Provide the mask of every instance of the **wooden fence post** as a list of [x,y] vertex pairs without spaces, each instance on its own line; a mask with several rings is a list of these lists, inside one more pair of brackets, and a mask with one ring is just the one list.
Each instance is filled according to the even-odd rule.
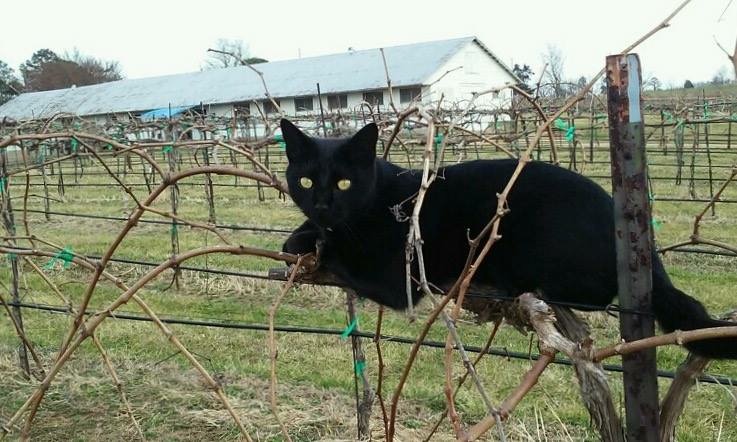
[[[7,147],[0,150],[0,216],[6,232],[8,236],[14,237],[16,232],[12,202],[10,195],[9,178],[7,174]],[[11,267],[10,294],[14,305],[11,312],[15,321],[20,328],[19,333],[24,334],[22,313],[20,308],[19,284],[20,279],[18,257],[10,253],[8,257]],[[19,362],[21,367],[27,378],[31,376],[29,361],[25,342],[21,339],[18,349],[19,353]],[[14,238],[10,244],[15,244]]]
[[[619,301],[624,311],[620,313],[620,324],[622,340],[630,341],[654,335],[654,321],[652,315],[638,313],[651,311],[652,277],[652,250],[651,213],[648,195],[647,166],[641,107],[641,74],[639,58],[636,54],[623,55],[611,55],[606,58],[611,164],[613,189]],[[623,356],[627,439],[633,441],[657,441],[659,424],[656,354],[655,348]]]
[[[217,224],[214,199],[214,189],[213,182],[210,172],[205,175],[205,194],[208,204],[208,222],[212,224]],[[206,146],[202,148],[204,164],[206,166],[210,166],[210,157],[211,151],[214,155],[216,152],[213,146]],[[204,140],[207,140],[207,131],[203,129],[202,134]],[[193,154],[196,156],[196,149]]]
[[[344,289],[347,297],[347,306],[349,325],[347,330],[351,338],[352,351],[354,366],[354,377],[356,392],[357,440],[371,440],[370,422],[370,418],[375,396],[375,394],[372,388],[365,370],[366,361],[365,356],[361,343],[361,338],[352,333],[359,332],[357,309],[356,311],[356,305],[358,298],[357,294],[352,289]],[[359,400],[359,378],[362,389],[362,393]]]
[[43,143],[38,143],[38,160],[41,165],[41,173],[43,186],[44,196],[44,209],[45,219],[50,222],[50,202],[48,186],[48,176],[46,166],[43,164],[46,160],[46,156],[47,152],[51,153]]
[[[164,158],[168,160],[168,169],[170,174],[176,173],[180,168],[178,158],[179,153],[176,145],[178,133],[173,124],[169,116],[169,131],[172,144],[164,148]],[[179,242],[179,224],[175,218],[172,218],[170,230],[171,246],[171,256],[172,258],[178,255],[180,251]],[[173,216],[178,216],[179,190],[177,183],[170,186],[170,192],[171,212]],[[180,281],[181,271],[178,265],[173,267],[174,273],[172,283],[178,291],[180,288]]]

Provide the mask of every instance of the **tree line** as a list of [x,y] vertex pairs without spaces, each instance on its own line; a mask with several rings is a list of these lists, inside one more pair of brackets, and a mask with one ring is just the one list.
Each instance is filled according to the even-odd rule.
[[49,49],[43,48],[33,53],[31,57],[19,66],[20,76],[16,75],[15,70],[4,61],[0,59],[0,104],[21,93],[43,91],[66,88],[74,86],[83,86],[119,80],[123,78],[120,65],[117,61],[110,61],[84,55],[76,50],[60,55]]
[[[109,82],[124,79],[120,62],[101,59],[85,55],[76,50],[60,55],[49,49],[43,48],[34,52],[31,57],[20,65],[18,75],[12,67],[0,59],[0,105],[22,93],[44,91]],[[201,67],[203,70],[225,68],[245,64],[253,64],[267,62],[262,58],[251,56],[248,46],[241,40],[218,39],[213,47],[225,53],[209,52]]]
[[[565,72],[565,58],[561,49],[554,45],[548,45],[546,51],[541,55],[542,61],[542,79],[536,76],[529,64],[514,63],[512,70],[521,83],[520,87],[529,92],[536,91],[539,96],[556,99],[568,97],[577,93],[589,82],[585,76],[581,76],[576,79],[568,78]],[[710,85],[724,85],[733,83],[726,68],[722,67],[714,74],[711,80],[700,82],[693,82],[687,78],[684,82],[682,88],[686,89]],[[665,86],[655,75],[645,73],[642,83],[643,89],[647,91],[655,91],[666,89],[679,88],[678,84]],[[737,81],[737,44],[736,42],[734,55],[727,54],[728,58],[735,63],[735,77]],[[600,93],[607,92],[603,78],[594,89]]]

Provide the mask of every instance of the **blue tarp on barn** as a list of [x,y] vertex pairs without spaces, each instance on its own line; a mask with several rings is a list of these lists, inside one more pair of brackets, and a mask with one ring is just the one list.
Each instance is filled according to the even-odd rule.
[[177,116],[191,109],[191,107],[167,107],[165,108],[155,109],[141,114],[139,118],[143,121],[149,121]]

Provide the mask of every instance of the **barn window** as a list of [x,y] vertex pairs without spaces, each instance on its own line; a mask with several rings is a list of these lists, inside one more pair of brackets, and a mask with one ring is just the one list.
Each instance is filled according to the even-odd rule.
[[[267,114],[276,113],[279,111],[278,110],[270,100],[266,100],[264,101],[263,102],[263,106],[264,112]],[[280,101],[278,99],[274,99],[277,105],[280,105]]]
[[383,91],[376,91],[372,92],[363,92],[363,100],[368,103],[372,105],[383,105]]
[[347,108],[347,94],[339,94],[335,95],[328,95],[328,107],[330,110],[339,109],[343,109]]
[[295,109],[297,111],[309,111],[313,110],[313,96],[307,96],[305,97],[298,97],[294,99]]
[[400,89],[400,103],[408,103],[412,101],[416,98],[421,94],[421,87],[413,87],[411,88],[404,88]]

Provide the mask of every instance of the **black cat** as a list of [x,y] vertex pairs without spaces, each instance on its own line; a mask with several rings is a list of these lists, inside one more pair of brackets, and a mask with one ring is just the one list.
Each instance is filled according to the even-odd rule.
[[[362,296],[395,309],[407,308],[405,278],[405,245],[409,224],[404,216],[411,214],[414,196],[419,189],[421,174],[376,158],[377,126],[370,123],[350,138],[322,139],[306,136],[288,120],[281,120],[281,126],[289,162],[286,175],[291,198],[309,219],[286,240],[283,251],[300,254],[316,251],[316,240],[322,240],[320,264]],[[537,289],[549,300],[606,307],[617,294],[617,279],[612,198],[596,183],[576,173],[541,162],[531,162],[524,170],[509,196],[510,211],[501,222],[501,237],[475,275],[475,280],[511,297]],[[478,234],[497,210],[497,194],[505,186],[517,164],[517,160],[479,160],[443,168],[429,189],[420,216],[424,255],[428,281],[440,287],[448,287],[460,274],[468,253],[468,237]],[[712,319],[701,304],[673,286],[658,256],[653,254],[653,311],[664,331],[686,330],[735,324]],[[706,357],[737,359],[737,338],[721,338],[686,344],[689,350]],[[415,290],[415,302],[422,293]]]

